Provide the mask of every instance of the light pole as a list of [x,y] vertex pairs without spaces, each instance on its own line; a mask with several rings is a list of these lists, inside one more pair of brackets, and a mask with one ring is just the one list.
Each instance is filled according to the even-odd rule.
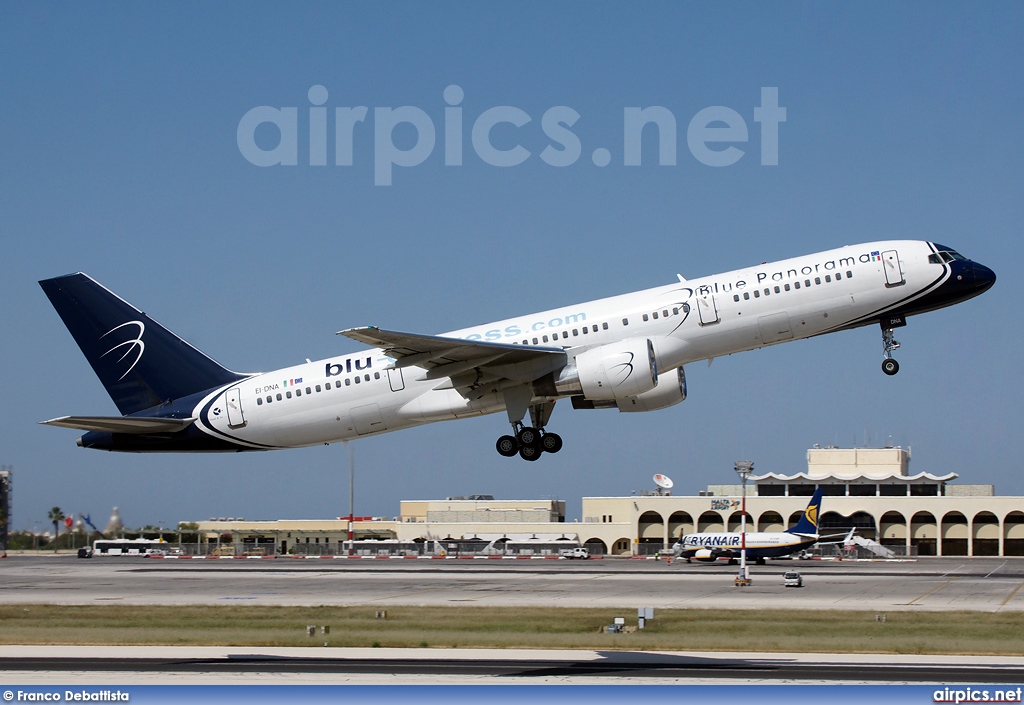
[[745,504],[746,496],[746,483],[753,470],[754,462],[747,460],[740,460],[735,463],[734,468],[737,474],[740,476],[742,488],[741,511],[741,557],[740,570],[736,580],[736,584],[742,586],[749,585],[751,581],[746,561],[746,508]]

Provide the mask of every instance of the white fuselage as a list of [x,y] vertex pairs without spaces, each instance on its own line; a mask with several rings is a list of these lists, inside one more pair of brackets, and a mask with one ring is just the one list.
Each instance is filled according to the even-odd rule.
[[[852,246],[617,296],[526,315],[446,333],[445,338],[564,349],[569,362],[585,350],[630,338],[644,337],[652,341],[659,375],[693,362],[877,321],[877,313],[926,294],[946,272],[946,267],[928,261],[934,249],[924,241],[888,241]],[[438,421],[498,412],[506,407],[500,392],[467,399],[443,379],[426,379],[426,369],[413,366],[399,368],[379,349],[368,350],[254,375],[211,392],[196,407],[197,426],[206,433],[250,448],[279,448],[331,443]],[[888,271],[882,253],[896,253],[895,270],[890,256]],[[557,395],[533,401],[552,401]]]

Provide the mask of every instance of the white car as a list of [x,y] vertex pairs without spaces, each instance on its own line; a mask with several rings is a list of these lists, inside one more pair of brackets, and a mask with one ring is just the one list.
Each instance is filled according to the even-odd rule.
[[589,559],[590,556],[589,549],[584,547],[575,547],[570,549],[563,549],[560,553],[561,557],[569,559]]
[[798,571],[788,571],[783,574],[783,583],[785,587],[803,587],[803,582],[802,577]]

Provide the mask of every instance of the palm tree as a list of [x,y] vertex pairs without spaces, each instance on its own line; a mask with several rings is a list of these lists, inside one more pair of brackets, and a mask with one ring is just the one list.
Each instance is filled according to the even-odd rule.
[[55,529],[54,548],[56,554],[57,549],[59,534],[59,525],[65,518],[61,509],[55,506],[48,512],[48,518],[53,524]]

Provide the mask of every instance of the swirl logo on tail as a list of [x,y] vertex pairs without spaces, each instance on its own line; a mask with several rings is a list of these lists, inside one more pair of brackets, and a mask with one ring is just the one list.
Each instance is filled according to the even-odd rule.
[[138,330],[136,337],[117,344],[112,347],[100,357],[104,357],[122,348],[126,348],[116,362],[119,364],[135,352],[135,356],[127,370],[117,379],[119,381],[125,378],[135,367],[143,355],[145,348],[145,344],[142,339],[145,329],[144,323],[140,321],[129,321],[113,328],[99,338],[102,340],[116,331],[127,326],[136,326]]

